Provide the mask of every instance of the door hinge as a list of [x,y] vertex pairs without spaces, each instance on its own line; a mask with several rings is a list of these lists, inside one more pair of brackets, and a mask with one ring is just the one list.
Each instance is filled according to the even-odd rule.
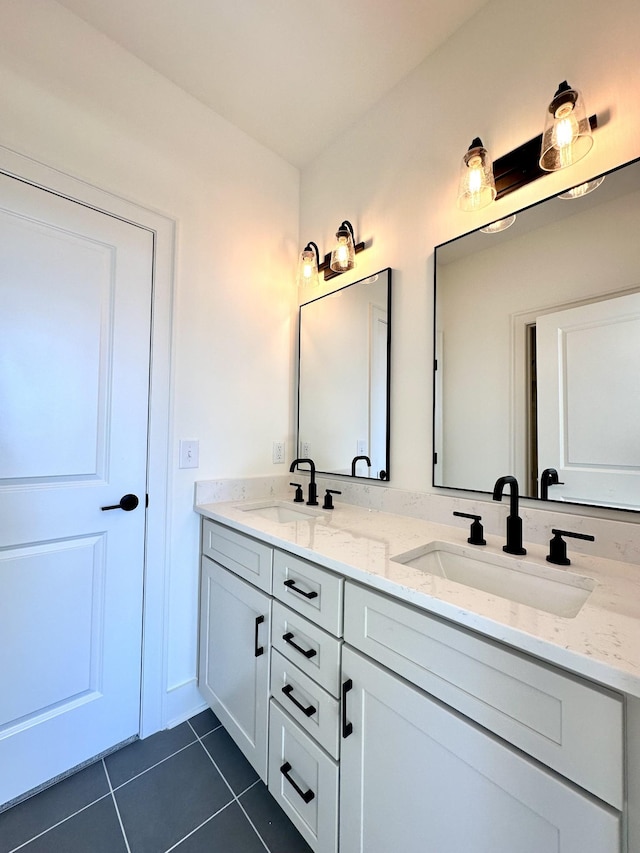
[[145,499],[145,507],[148,508],[149,504],[149,496],[150,495],[146,494]]
[[438,456],[437,452],[434,452],[433,457],[433,461],[434,465],[438,463]]
[[438,369],[438,360],[436,359],[434,359],[434,371],[437,371]]

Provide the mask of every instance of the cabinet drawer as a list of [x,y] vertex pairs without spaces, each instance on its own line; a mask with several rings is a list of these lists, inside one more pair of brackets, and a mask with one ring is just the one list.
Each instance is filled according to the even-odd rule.
[[305,731],[319,743],[336,761],[339,756],[339,702],[297,667],[274,649],[272,653],[271,670],[271,694]]
[[621,697],[490,640],[485,639],[412,607],[348,582],[345,591],[345,641],[377,661],[620,810],[623,804],[623,705]]
[[287,605],[335,636],[342,636],[342,622],[343,578],[327,570],[307,561],[277,549],[274,553],[273,584],[273,594]]
[[273,605],[272,630],[272,646],[294,663],[307,675],[335,697],[339,697],[340,678],[341,642],[298,614],[274,600]]
[[269,594],[272,588],[272,563],[273,549],[267,545],[210,520],[203,519],[202,538],[202,553]]
[[318,747],[310,737],[271,700],[269,735],[269,762],[268,785],[269,791],[292,821],[315,853],[336,853],[338,833],[338,765]]

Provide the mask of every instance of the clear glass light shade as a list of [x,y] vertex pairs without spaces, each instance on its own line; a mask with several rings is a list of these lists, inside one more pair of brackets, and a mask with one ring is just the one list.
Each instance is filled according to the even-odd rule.
[[316,254],[314,249],[305,248],[300,255],[297,273],[297,285],[304,288],[315,287],[319,285],[318,267]]
[[558,88],[547,110],[539,164],[543,171],[556,171],[572,165],[584,157],[592,147],[593,139],[591,128],[580,92],[571,88],[565,80]]
[[330,264],[330,270],[337,272],[344,272],[355,268],[355,249],[352,235],[348,228],[341,227],[336,234],[336,242],[332,252]]
[[497,220],[480,229],[481,232],[489,234],[494,234],[505,230],[513,225],[516,219],[516,215],[514,214],[499,220]]
[[558,196],[561,199],[575,199],[580,198],[592,192],[599,187],[606,177],[601,175],[600,177],[574,187]]
[[459,207],[465,211],[473,211],[481,209],[494,201],[496,197],[496,192],[492,162],[487,150],[483,147],[480,139],[475,138],[462,160],[457,202]]

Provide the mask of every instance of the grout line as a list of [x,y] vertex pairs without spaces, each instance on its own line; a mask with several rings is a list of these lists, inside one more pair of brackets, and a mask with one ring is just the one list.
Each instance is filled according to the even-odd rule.
[[185,750],[195,745],[196,741],[194,740],[162,759],[123,782],[116,786],[113,790],[117,791],[124,787],[134,780],[139,778],[155,768],[159,766]]
[[114,790],[110,778],[104,759],[102,759],[103,766],[109,786],[111,796],[123,837],[127,851],[127,853],[131,853],[131,849],[128,840],[123,823],[118,805],[116,799]]
[[15,853],[20,850],[33,841],[45,835],[51,830],[56,828],[102,800],[108,797],[110,793],[106,793],[64,818],[48,827],[46,829],[17,846],[8,852],[11,853]]
[[[237,800],[238,804],[254,831],[266,850],[270,853],[270,851],[265,841],[252,820],[239,798]],[[242,793],[246,793],[251,788],[258,783],[259,779]]]
[[239,798],[258,783],[260,780],[256,780],[237,796],[219,767],[209,752],[204,745],[201,738],[197,733],[189,721],[187,721],[206,754],[216,769],[220,774],[223,780],[233,795],[233,800],[230,802],[236,802],[240,808],[262,844],[267,852],[270,853],[269,849],[266,843],[245,809]]
[[223,806],[216,812],[193,829],[182,838],[165,851],[165,853],[170,853],[178,847],[184,841],[191,836],[230,806],[234,804],[234,800],[232,800]]

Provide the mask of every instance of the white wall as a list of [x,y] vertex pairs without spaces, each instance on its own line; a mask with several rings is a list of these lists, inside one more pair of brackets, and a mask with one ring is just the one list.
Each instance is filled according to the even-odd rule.
[[[393,267],[392,418],[391,485],[402,489],[431,490],[433,270],[433,246],[640,155],[640,64],[637,60],[637,43],[640,32],[640,5],[634,0],[618,0],[613,4],[589,4],[574,0],[559,3],[546,0],[533,4],[494,0],[463,27],[330,148],[302,172],[300,243],[314,239],[325,253],[338,223],[347,217],[354,225],[357,239],[371,241],[373,245],[357,258],[359,264],[350,281],[386,266]],[[471,214],[458,211],[455,203],[460,159],[474,136],[479,135],[495,159],[542,132],[545,109],[559,82],[565,79],[582,90],[589,115],[597,112],[600,124],[591,154],[568,172],[548,176],[498,202],[490,211]]]
[[[165,722],[178,717],[199,701],[195,690],[198,523],[193,510],[193,480],[232,475],[283,473],[271,464],[271,440],[284,439],[292,451],[290,424],[292,389],[291,362],[295,293],[292,278],[298,243],[299,174],[294,169],[50,0],[0,2],[0,144],[1,144],[177,220],[172,398],[170,511],[168,617]],[[200,438],[200,469],[183,471],[176,468],[179,438]]]

